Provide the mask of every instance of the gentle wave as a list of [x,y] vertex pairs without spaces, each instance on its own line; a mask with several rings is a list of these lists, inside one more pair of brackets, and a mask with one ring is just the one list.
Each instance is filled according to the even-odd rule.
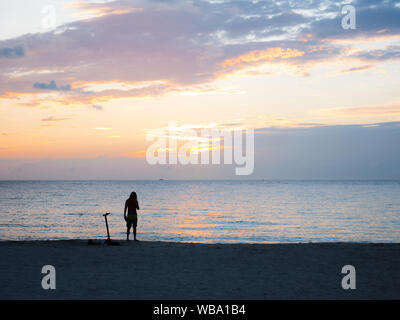
[[110,212],[109,221],[111,236],[117,239],[124,239],[126,230],[123,215],[124,203],[131,191],[135,190],[138,194],[140,205],[138,227],[138,236],[144,240],[178,241],[216,243],[248,242],[252,243],[293,242],[400,242],[400,181],[394,181],[0,181],[0,240],[86,239],[90,238],[101,239],[106,235],[103,213]]

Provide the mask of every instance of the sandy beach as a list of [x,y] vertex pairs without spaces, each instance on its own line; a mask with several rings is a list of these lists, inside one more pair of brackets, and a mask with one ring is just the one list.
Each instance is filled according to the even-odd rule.
[[[88,246],[86,241],[67,241],[0,242],[0,299],[400,299],[400,244],[351,244],[347,243],[313,244],[206,244],[159,242],[121,242],[121,246]],[[343,266],[351,264],[356,268],[357,290],[343,290],[341,286],[342,277],[341,270]],[[42,277],[41,270],[43,265],[53,265],[56,269],[56,290],[43,290],[41,286]]]

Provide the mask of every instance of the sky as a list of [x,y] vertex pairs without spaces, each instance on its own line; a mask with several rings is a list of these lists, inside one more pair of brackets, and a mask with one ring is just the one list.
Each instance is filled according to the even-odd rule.
[[[400,154],[398,150],[400,127],[400,1],[277,1],[173,0],[93,1],[5,0],[0,3],[0,179],[354,179],[400,179]],[[189,129],[216,128],[222,130],[253,129],[255,133],[254,170],[250,176],[237,177],[233,165],[148,165],[145,154],[150,144],[146,134],[157,128],[168,128],[172,122],[184,133]],[[355,28],[343,28],[342,21],[350,12],[341,10],[349,3],[355,10]]]

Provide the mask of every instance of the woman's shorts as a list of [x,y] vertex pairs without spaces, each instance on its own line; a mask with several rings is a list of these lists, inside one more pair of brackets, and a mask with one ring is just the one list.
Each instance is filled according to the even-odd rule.
[[132,214],[134,215],[127,215],[127,219],[126,224],[128,228],[132,227],[130,226],[137,227],[137,214]]

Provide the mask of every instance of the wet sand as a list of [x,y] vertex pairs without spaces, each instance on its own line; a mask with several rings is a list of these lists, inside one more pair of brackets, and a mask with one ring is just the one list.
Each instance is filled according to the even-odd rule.
[[[61,241],[0,242],[0,299],[400,299],[400,244],[352,244],[348,243],[278,244],[205,244],[158,242],[121,242],[121,246],[88,246],[86,241],[72,241]],[[42,277],[41,270],[43,265],[53,265],[56,269],[56,290],[43,290],[41,286]],[[353,265],[356,269],[356,290],[342,290],[341,283],[343,276],[340,271],[344,265]]]

